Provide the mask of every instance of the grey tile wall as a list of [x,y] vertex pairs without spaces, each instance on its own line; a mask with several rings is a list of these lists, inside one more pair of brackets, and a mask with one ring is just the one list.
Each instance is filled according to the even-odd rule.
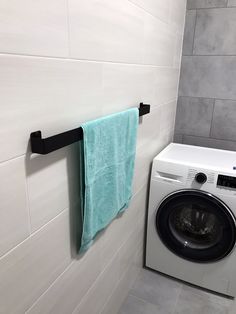
[[228,7],[231,7],[236,6],[236,0],[228,0]]
[[212,116],[214,101],[213,99],[200,98],[184,97],[179,97],[178,101],[176,117],[176,132],[179,134],[193,135],[200,136],[209,136],[210,132]]
[[187,9],[207,8],[221,7],[225,7],[227,4],[227,0],[188,0],[187,5]]
[[194,33],[196,18],[196,10],[187,10],[186,14],[185,25],[184,37],[183,46],[183,55],[192,55],[193,51],[193,45]]
[[236,8],[219,8],[217,9],[199,10],[197,13],[197,21],[196,25],[194,42],[194,46],[193,55],[235,55],[236,49],[236,38],[235,34],[236,24]]
[[236,150],[236,43],[236,38],[235,34],[236,24],[236,0],[188,0],[187,7],[182,60],[178,102],[175,127],[175,131],[174,142],[231,150]]

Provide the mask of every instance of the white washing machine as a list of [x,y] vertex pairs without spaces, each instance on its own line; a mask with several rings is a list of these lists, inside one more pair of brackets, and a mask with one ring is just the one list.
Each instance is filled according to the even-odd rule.
[[150,190],[147,226],[146,259],[145,266],[152,269],[204,288],[230,296],[236,296],[236,251],[235,247],[236,233],[235,217],[236,213],[236,152],[226,151],[179,144],[170,144],[153,161]]

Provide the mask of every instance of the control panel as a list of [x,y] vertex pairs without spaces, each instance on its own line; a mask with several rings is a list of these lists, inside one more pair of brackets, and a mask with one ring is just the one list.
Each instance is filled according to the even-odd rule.
[[218,175],[217,184],[217,186],[222,187],[234,189],[236,189],[236,177],[229,176],[223,175]]

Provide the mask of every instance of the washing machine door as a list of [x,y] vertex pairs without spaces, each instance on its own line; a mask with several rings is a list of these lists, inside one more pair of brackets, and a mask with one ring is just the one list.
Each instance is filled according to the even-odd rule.
[[219,260],[228,255],[232,250],[235,244],[236,232],[235,223],[235,219],[229,208],[221,200],[209,193],[197,190],[181,190],[171,194],[163,200],[157,211],[156,218],[156,223],[157,231],[163,243],[173,252],[182,258],[196,262],[211,262]]

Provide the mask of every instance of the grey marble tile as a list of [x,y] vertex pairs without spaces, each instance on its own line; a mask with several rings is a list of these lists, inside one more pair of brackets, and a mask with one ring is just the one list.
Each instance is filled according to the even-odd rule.
[[183,48],[183,55],[192,55],[193,53],[193,46],[194,34],[196,15],[196,10],[189,10],[186,12],[185,27],[184,33]]
[[130,291],[130,294],[146,301],[147,302],[157,306],[158,310],[157,314],[158,313],[165,314],[172,313],[174,307],[176,303],[180,293],[182,285],[180,283],[173,280],[169,279],[154,272],[143,270],[133,286]]
[[236,0],[228,0],[228,7],[235,7],[236,5]]
[[185,97],[179,97],[177,107],[176,120],[176,124],[175,129],[177,134],[195,135],[202,136],[209,136],[210,132],[212,116],[214,104],[214,100],[212,99],[199,98]]
[[229,9],[227,8],[219,8],[221,9],[203,10],[199,10],[197,14],[196,27],[194,41],[194,47],[193,54],[198,55],[236,55],[236,36],[233,35],[235,31],[236,27],[236,8]]
[[[148,303],[141,299],[134,297],[136,296],[129,295],[126,299],[121,308],[119,312],[119,314],[156,314],[163,313],[159,311],[158,307],[152,304]],[[167,310],[166,312],[162,312],[164,313],[162,314],[167,313],[165,314],[172,313]]]
[[216,100],[215,105],[215,107],[213,117],[211,133],[211,137],[219,139],[232,140],[236,141],[236,101],[226,100]]
[[175,310],[174,314],[200,314],[198,313],[205,314],[227,314],[230,305],[228,300],[200,290],[188,287],[184,287],[181,292]]
[[213,148],[227,150],[236,151],[236,141],[231,141],[214,139],[209,137],[204,137],[192,136],[184,135],[182,141],[183,144],[185,144],[197,146]]
[[203,97],[207,98],[230,99],[236,99],[236,90],[235,86],[236,76],[236,56],[196,56],[192,57],[188,56],[184,56],[182,59],[181,76],[180,80],[179,95],[182,96]]
[[227,0],[188,0],[187,3],[187,9],[191,9],[206,8],[222,7],[226,7],[227,5]]

